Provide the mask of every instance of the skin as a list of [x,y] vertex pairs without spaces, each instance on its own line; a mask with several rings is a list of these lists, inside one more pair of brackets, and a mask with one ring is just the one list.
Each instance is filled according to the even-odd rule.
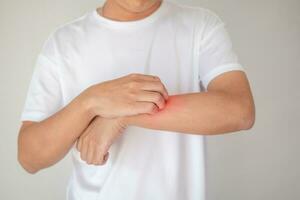
[[[245,73],[241,71],[232,71],[221,74],[211,81],[206,92],[175,95],[169,97],[164,108],[155,114],[141,114],[115,119],[119,123],[110,124],[112,129],[103,129],[99,128],[87,130],[83,134],[87,136],[80,137],[78,141],[82,145],[76,146],[81,153],[82,157],[88,164],[101,165],[105,164],[105,158],[113,141],[118,138],[121,133],[120,130],[124,130],[124,127],[131,126],[135,126],[152,129],[180,132],[184,134],[207,135],[215,135],[235,132],[249,129],[254,125],[255,117],[255,107],[248,80]],[[96,127],[107,123],[103,117],[99,117],[91,124]],[[87,154],[91,155],[95,148],[102,149],[102,151],[88,158]],[[94,141],[95,135],[106,135],[104,138]],[[99,164],[99,155],[102,161]],[[90,152],[83,150],[89,148]],[[92,144],[97,143],[96,147]],[[86,137],[90,135],[92,137]]]
[[104,5],[103,8],[103,13],[101,13],[101,7],[97,9],[97,10],[99,14],[104,16],[107,18],[118,21],[132,21],[141,19],[146,17],[153,13],[160,5],[162,1],[160,0],[107,0]]
[[[153,129],[180,132],[184,134],[214,135],[249,129],[254,125],[255,117],[255,107],[249,83],[246,74],[241,71],[232,71],[221,74],[211,81],[206,92],[169,96],[163,84],[158,77],[136,74],[123,77],[96,85],[88,88],[65,107],[52,116],[40,122],[25,121],[21,126],[18,141],[18,160],[27,172],[34,173],[54,164],[64,157],[77,140],[76,147],[81,153],[81,158],[89,164],[104,165],[109,156],[109,147],[123,132],[127,126],[136,126]],[[121,21],[137,20],[146,17],[155,11],[160,6],[161,0],[107,0],[101,14],[110,19]]]
[[20,129],[18,140],[18,159],[23,168],[30,173],[34,173],[41,169],[48,167],[54,164],[64,157],[78,138],[86,129],[93,119],[97,116],[116,118],[143,113],[153,114],[157,112],[159,107],[163,107],[168,96],[164,86],[158,77],[148,75],[136,74],[132,74],[113,80],[100,83],[88,88],[75,98],[67,105],[62,109],[50,117],[39,122],[24,121]]
[[100,117],[95,117],[91,123],[81,136],[77,143],[76,147],[80,152],[81,159],[86,161],[88,164],[101,165],[105,164],[108,158],[109,154],[108,150],[113,143],[117,138],[121,136],[121,135],[127,127],[125,123],[123,123],[121,118],[115,119],[106,118]]

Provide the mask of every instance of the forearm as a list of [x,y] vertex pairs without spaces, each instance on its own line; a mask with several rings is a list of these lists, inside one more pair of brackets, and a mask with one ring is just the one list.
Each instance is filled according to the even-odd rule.
[[241,130],[247,128],[247,122],[249,114],[247,113],[247,109],[242,108],[242,104],[230,95],[220,92],[205,92],[201,93],[195,93],[180,95],[170,96],[165,108],[159,112],[152,115],[145,114],[126,117],[126,122],[130,125],[152,129],[181,132],[185,133],[206,135],[226,133]]
[[[161,99],[167,98],[167,92],[164,86],[158,77],[149,75],[135,74],[131,74],[123,77],[93,85],[87,89],[67,106],[63,109],[47,119],[37,123],[23,125],[20,132],[19,143],[19,153],[18,155],[20,162],[24,168],[34,172],[35,171],[52,165],[61,159],[67,153],[71,146],[84,131],[92,119],[96,116],[111,118],[132,115],[139,113],[153,113],[155,107],[153,103],[162,107]],[[91,109],[85,109],[82,104],[81,98],[89,100]],[[92,110],[91,114],[86,110]]]
[[87,104],[81,97],[77,97],[61,110],[50,117],[40,122],[31,124],[20,130],[19,139],[19,151],[18,156],[21,163],[26,170],[33,173],[39,170],[50,166],[56,163],[66,155],[72,145],[88,125],[90,121],[95,117],[90,111]]

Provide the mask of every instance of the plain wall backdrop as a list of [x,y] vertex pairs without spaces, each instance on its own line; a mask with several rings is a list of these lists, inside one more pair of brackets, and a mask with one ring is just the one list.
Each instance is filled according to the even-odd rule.
[[[300,200],[300,149],[300,133],[299,129],[300,107],[299,77],[300,73],[300,0],[180,0],[181,3],[209,8],[218,14],[226,24],[240,61],[246,69],[251,85],[256,105],[256,123],[252,130],[215,136],[208,136],[206,148],[207,158],[207,182],[208,200]],[[58,26],[78,17],[102,4],[102,1],[90,0],[0,0],[0,114],[0,199],[7,200],[29,199],[34,200],[60,200],[65,199],[65,192],[67,183],[72,167],[69,156],[56,165],[33,175],[27,174],[20,166],[17,161],[17,137],[20,124],[19,120],[36,58],[44,42],[50,33]]]

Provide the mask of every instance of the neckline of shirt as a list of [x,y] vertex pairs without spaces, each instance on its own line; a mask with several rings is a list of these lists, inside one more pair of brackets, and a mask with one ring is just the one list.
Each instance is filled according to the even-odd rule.
[[136,28],[150,24],[155,21],[159,18],[166,12],[167,8],[167,0],[162,0],[162,1],[159,7],[152,13],[146,17],[138,20],[130,21],[119,21],[110,19],[102,16],[98,14],[97,9],[94,9],[92,12],[92,17],[99,23],[107,26],[113,28],[121,29]]

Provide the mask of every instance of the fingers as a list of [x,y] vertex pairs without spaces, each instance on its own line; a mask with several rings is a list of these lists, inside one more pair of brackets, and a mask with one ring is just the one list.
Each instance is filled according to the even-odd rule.
[[141,91],[137,98],[137,101],[144,102],[155,103],[156,105],[159,109],[163,109],[165,105],[165,100],[163,96],[159,93],[150,91]]
[[84,136],[80,137],[77,143],[78,150],[80,151],[80,156],[82,160],[86,161],[87,164],[91,164],[93,159],[94,151],[94,145],[90,142],[88,138],[83,135]]
[[103,165],[107,162],[109,154],[109,153],[98,145],[96,145],[91,142],[85,142],[84,139],[80,138],[77,142],[77,147],[76,147],[80,153],[80,155],[81,159],[85,161],[87,164],[92,165]]
[[167,101],[168,97],[168,93],[164,85],[161,81],[159,77],[157,76],[141,74],[139,74],[133,73],[135,74],[130,74],[129,77],[133,80],[138,80],[142,83],[142,87],[141,89],[152,91],[155,91],[161,93],[161,94]]
[[93,164],[97,165],[101,165],[102,163],[102,162],[104,155],[102,155],[102,153],[99,147],[96,147],[94,150],[94,163]]
[[102,151],[101,153],[101,149],[97,148],[95,148],[94,160],[93,164],[96,165],[104,165],[107,161],[109,156],[109,152],[106,152],[105,155]]
[[133,104],[132,105],[129,109],[131,109],[131,112],[134,112],[134,115],[141,114],[154,114],[158,112],[159,110],[159,109],[156,105],[155,103],[143,102],[137,102]]
[[160,81],[160,78],[158,76],[150,75],[143,74],[137,73],[133,73],[128,75],[129,77],[129,78],[133,79],[137,79],[149,81]]
[[162,83],[160,82],[148,81],[146,82],[142,84],[141,83],[141,88],[142,90],[151,91],[157,92],[161,94],[164,98],[166,101],[168,98],[168,94],[166,89]]
[[104,165],[107,161],[109,157],[109,152],[107,152],[104,157],[102,165],[103,163]]
[[96,165],[101,165],[103,164],[104,156],[104,155],[100,147],[101,146],[96,146],[98,147],[94,148],[94,153],[93,164]]
[[95,149],[94,145],[90,142],[88,148],[87,155],[86,156],[86,160],[87,164],[93,164],[94,158],[94,149]]
[[81,138],[79,138],[76,143],[76,147],[79,152],[81,150],[82,142]]
[[80,156],[82,160],[87,161],[88,147],[87,141],[86,143],[84,139],[79,139],[82,140],[80,151]]

